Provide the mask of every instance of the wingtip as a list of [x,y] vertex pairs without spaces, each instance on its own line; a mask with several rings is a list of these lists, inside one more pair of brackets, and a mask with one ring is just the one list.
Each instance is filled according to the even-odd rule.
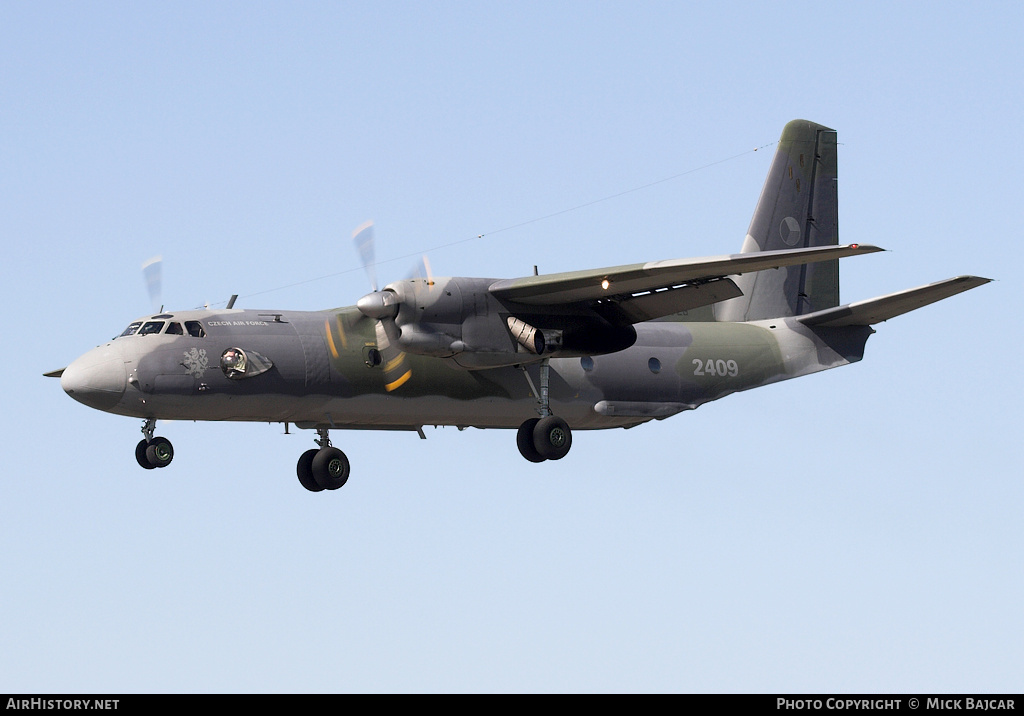
[[979,276],[969,275],[956,276],[954,280],[960,282],[967,282],[971,283],[975,286],[983,285],[995,281],[995,279]]
[[859,243],[854,243],[846,246],[850,249],[857,251],[860,253],[871,253],[888,251],[885,248],[875,245]]

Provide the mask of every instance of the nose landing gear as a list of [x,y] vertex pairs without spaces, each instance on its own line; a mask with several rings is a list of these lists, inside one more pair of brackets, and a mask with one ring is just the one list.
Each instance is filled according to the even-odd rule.
[[347,482],[350,472],[350,463],[345,453],[331,445],[328,430],[324,428],[317,428],[319,437],[316,441],[320,448],[306,451],[300,457],[297,464],[297,474],[300,484],[308,490],[314,492],[325,490],[334,490],[341,487]]
[[163,437],[154,437],[156,420],[151,418],[146,420],[142,428],[144,439],[137,444],[135,451],[135,456],[139,465],[145,469],[163,468],[170,464],[174,454],[173,447],[170,441]]

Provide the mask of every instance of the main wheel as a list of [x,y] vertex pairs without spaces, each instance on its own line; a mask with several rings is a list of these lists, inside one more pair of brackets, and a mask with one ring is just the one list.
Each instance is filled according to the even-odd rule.
[[563,458],[568,452],[571,446],[571,431],[567,423],[562,419],[555,416],[547,416],[539,420],[533,430],[533,445],[537,453],[546,459],[557,460]]
[[150,470],[155,468],[155,465],[150,462],[146,456],[146,452],[149,445],[149,442],[144,439],[137,444],[135,451],[135,456],[139,465],[145,469]]
[[173,447],[168,439],[161,437],[155,437],[148,445],[145,452],[146,458],[153,467],[158,468],[166,467],[173,460]]
[[347,481],[350,471],[350,464],[346,455],[339,449],[332,447],[325,447],[318,451],[312,460],[311,469],[314,480],[322,489],[333,490],[342,487]]
[[310,449],[302,454],[299,459],[297,465],[297,476],[302,486],[309,491],[316,492],[322,491],[324,488],[317,483],[313,475],[312,468],[312,464],[313,460],[319,451],[318,449]]
[[542,462],[547,459],[541,455],[534,446],[533,437],[533,431],[540,419],[538,418],[533,418],[525,421],[519,428],[517,434],[517,445],[520,452],[524,458],[531,462],[536,463]]

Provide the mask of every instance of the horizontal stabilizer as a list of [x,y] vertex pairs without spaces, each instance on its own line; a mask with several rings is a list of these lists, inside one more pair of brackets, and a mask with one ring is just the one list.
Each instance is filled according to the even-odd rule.
[[990,282],[991,279],[974,276],[960,276],[876,298],[824,310],[802,316],[798,320],[809,326],[831,327],[872,325],[889,319]]

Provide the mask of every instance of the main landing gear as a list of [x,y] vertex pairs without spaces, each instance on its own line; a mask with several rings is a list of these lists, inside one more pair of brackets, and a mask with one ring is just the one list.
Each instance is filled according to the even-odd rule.
[[540,366],[541,389],[539,395],[524,368],[524,373],[538,401],[539,406],[538,411],[541,417],[528,419],[520,425],[517,435],[517,445],[520,452],[528,461],[538,463],[547,460],[557,460],[565,457],[571,447],[572,438],[570,428],[564,419],[551,414],[549,396],[549,381],[550,369],[548,360],[543,360]]
[[173,447],[170,441],[162,437],[154,437],[156,420],[151,418],[146,420],[142,428],[144,439],[137,444],[135,454],[138,464],[145,469],[163,468],[170,464],[173,458]]
[[300,482],[307,490],[314,492],[325,490],[334,490],[341,487],[347,482],[350,472],[350,463],[345,453],[331,445],[328,430],[324,428],[317,428],[319,438],[315,442],[319,445],[319,449],[310,449],[301,455],[297,464],[297,475]]

